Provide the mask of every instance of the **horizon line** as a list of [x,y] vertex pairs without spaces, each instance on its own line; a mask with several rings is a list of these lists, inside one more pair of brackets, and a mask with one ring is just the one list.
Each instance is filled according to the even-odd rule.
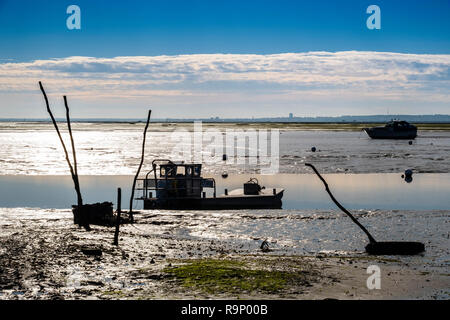
[[[442,117],[447,119],[422,120],[426,122],[438,122],[443,120],[450,123],[450,114],[392,114],[390,115],[376,114],[371,115],[352,115],[330,116],[287,116],[265,117],[222,118],[218,116],[214,117],[177,118],[154,118],[152,122],[190,122],[194,121],[211,122],[283,122],[302,122],[297,120],[310,120],[304,122],[311,122],[311,120],[320,120],[324,122],[332,122],[341,119],[339,122],[355,122],[355,120],[349,121],[344,118],[357,118],[381,118],[377,120],[384,123],[387,119],[392,120],[403,117],[414,118],[437,118]],[[72,122],[141,122],[146,120],[143,118],[114,118],[92,117],[72,118]],[[50,118],[0,118],[0,122],[50,122]],[[55,118],[59,121],[65,121],[65,118]],[[369,121],[378,122],[374,119]]]

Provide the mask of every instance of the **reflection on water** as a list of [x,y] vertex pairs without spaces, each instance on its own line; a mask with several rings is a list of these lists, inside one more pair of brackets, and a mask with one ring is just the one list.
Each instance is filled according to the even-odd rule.
[[[322,172],[337,173],[353,173],[402,172],[409,168],[422,173],[450,173],[450,166],[447,158],[450,151],[450,131],[421,131],[412,145],[403,140],[372,140],[363,132],[329,131],[286,131],[281,128],[279,140],[280,173],[309,173],[309,169],[304,166],[305,162],[314,163]],[[74,123],[73,127],[80,175],[133,175],[140,160],[143,124],[124,124]],[[58,138],[51,124],[46,124],[0,123],[0,175],[63,175],[69,173]],[[144,168],[149,168],[152,160],[156,158],[165,158],[188,161],[186,157],[179,155],[179,148],[185,146],[171,136],[173,130],[182,128],[168,124],[152,124],[148,133]],[[248,161],[247,165],[237,164],[225,164],[221,156],[213,158],[207,146],[210,142],[206,138],[202,153],[205,164],[202,172],[213,174],[221,174],[224,170],[231,174],[250,173],[258,173],[260,168]],[[249,124],[235,126],[243,131],[253,127]],[[62,124],[62,133],[68,142],[67,132]],[[192,129],[192,124],[185,124],[183,129]],[[226,129],[216,125],[216,129],[223,131]],[[317,149],[315,153],[310,150],[313,146]],[[208,130],[208,125],[204,124],[203,130]],[[250,154],[248,146],[245,154]]]
[[[412,183],[406,183],[400,174],[326,174],[324,176],[336,198],[346,207],[352,209],[381,209],[392,210],[397,209],[420,210],[450,210],[450,174],[415,174]],[[0,207],[29,207],[52,208],[68,208],[77,201],[72,181],[70,176],[0,176]],[[238,188],[251,177],[257,177],[261,185],[271,188],[276,187],[285,189],[283,200],[283,209],[335,209],[334,205],[329,198],[320,180],[314,174],[280,174],[276,175],[230,175],[225,179],[220,176],[212,176],[216,179],[218,195],[224,193],[224,187],[230,190]],[[127,205],[133,176],[80,176],[80,182],[85,203],[108,201],[116,202],[116,191],[118,187],[122,188],[123,199],[122,204]],[[142,208],[141,201],[135,201],[135,208]]]

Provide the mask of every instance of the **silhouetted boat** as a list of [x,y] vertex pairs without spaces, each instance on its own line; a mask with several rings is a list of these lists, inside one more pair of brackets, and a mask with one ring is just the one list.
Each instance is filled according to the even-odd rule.
[[368,128],[362,129],[368,134],[370,138],[375,139],[415,139],[417,135],[417,127],[405,121],[392,120],[384,126]]
[[[174,162],[164,159],[159,159],[152,162],[152,168],[145,176],[145,178],[138,179],[138,186],[136,190],[141,191],[142,195],[135,199],[144,201],[144,209],[201,210],[255,209],[280,209],[282,206],[282,199],[284,190],[275,188],[269,189],[260,186],[258,180],[254,178],[243,184],[243,189],[238,189],[228,192],[226,188],[224,195],[216,196],[216,184],[214,178],[201,178],[201,164],[187,164],[183,162]],[[207,197],[204,188],[212,188],[213,192],[212,197]]]

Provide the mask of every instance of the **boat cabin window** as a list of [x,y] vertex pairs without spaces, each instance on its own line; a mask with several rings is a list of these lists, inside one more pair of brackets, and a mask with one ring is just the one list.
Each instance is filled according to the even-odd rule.
[[200,177],[201,171],[201,165],[195,165],[194,168],[193,175],[196,177]]
[[201,164],[197,164],[193,165],[164,165],[160,166],[160,176],[164,178],[167,177],[180,177],[184,176],[189,177],[200,177],[201,175]]
[[178,166],[177,168],[176,175],[179,176],[184,176],[186,172],[185,167],[183,166]]
[[175,166],[161,166],[160,169],[160,176],[163,177],[174,177],[176,174],[177,167]]

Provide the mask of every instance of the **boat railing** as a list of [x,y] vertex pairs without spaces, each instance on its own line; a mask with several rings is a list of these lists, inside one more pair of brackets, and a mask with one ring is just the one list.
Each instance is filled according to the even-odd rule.
[[[146,174],[145,178],[137,179],[137,183],[136,190],[142,191],[142,199],[148,198],[149,192],[163,190],[169,193],[174,193],[180,198],[187,197],[192,197],[192,194],[200,194],[204,188],[213,188],[213,197],[216,198],[216,183],[214,178],[190,177],[185,177],[181,176],[176,177],[154,178],[149,178],[149,176],[153,171],[153,169]],[[163,188],[159,186],[159,181],[166,181]],[[189,191],[190,195],[183,196],[184,191]],[[180,180],[186,182],[184,186],[179,184]],[[194,181],[198,181],[198,184],[194,185]],[[205,195],[203,193],[203,198]]]

